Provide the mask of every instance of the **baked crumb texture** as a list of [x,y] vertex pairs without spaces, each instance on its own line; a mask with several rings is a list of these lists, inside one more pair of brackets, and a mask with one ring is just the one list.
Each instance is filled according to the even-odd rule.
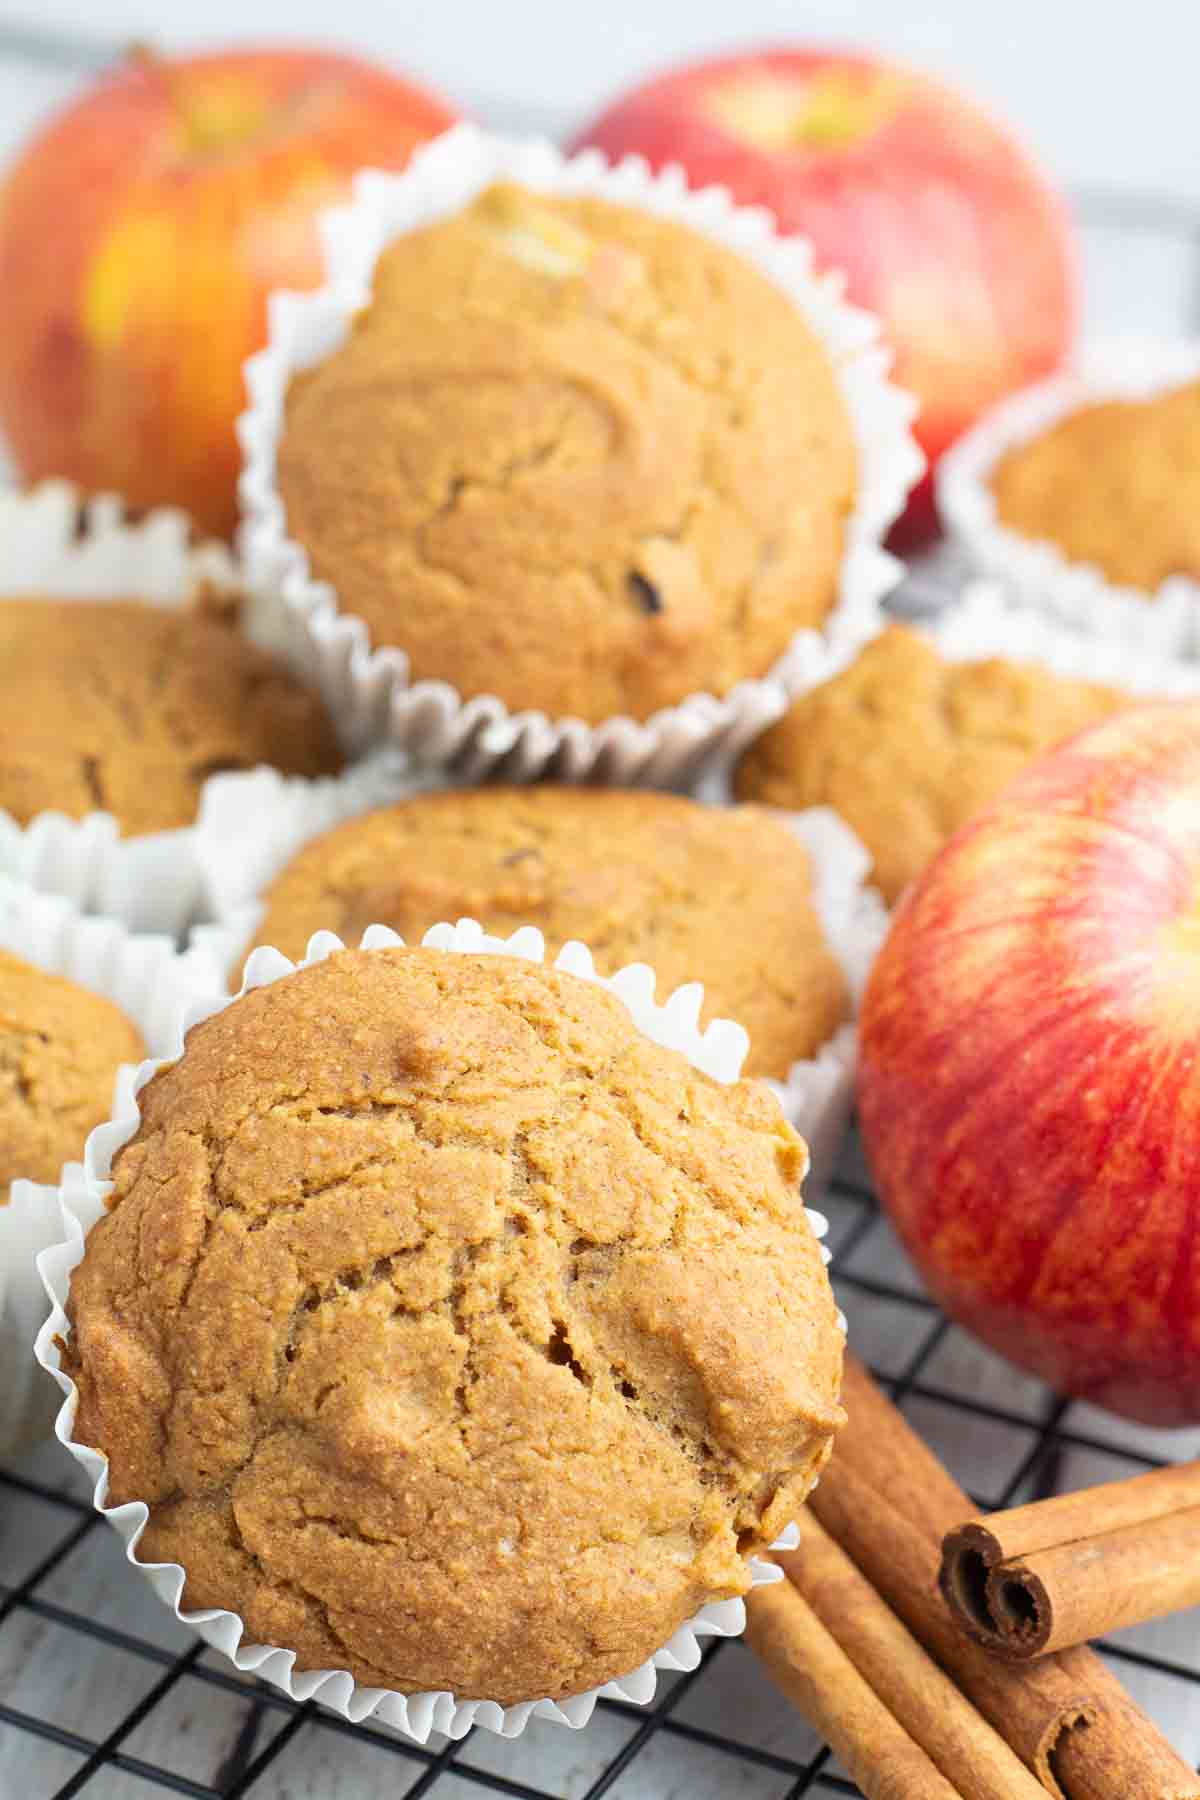
[[1028,443],[1009,450],[993,472],[992,483],[999,522],[1022,536],[1055,544],[1070,561],[1095,565],[1109,581],[1151,594],[1169,577],[1179,575],[1200,579],[1200,380],[1143,401],[1109,401],[1080,408]]
[[113,1003],[65,978],[49,974],[13,954],[0,949],[0,1205],[8,1202],[10,1183],[18,1177],[45,1183],[57,1182],[64,1162],[81,1157],[88,1133],[110,1116],[115,1076],[121,1062],[139,1062],[147,1052],[138,1029]]
[[1062,677],[1046,669],[996,658],[960,663],[945,661],[926,636],[895,624],[874,639],[843,672],[795,701],[787,713],[749,748],[735,772],[738,798],[795,810],[822,804],[832,806],[856,832],[875,861],[871,878],[890,905],[931,860],[944,842],[1039,753],[1133,701],[1115,689]]
[[412,944],[439,920],[472,917],[501,937],[528,923],[544,932],[550,959],[572,938],[587,943],[602,974],[641,961],[656,969],[660,1002],[679,985],[699,979],[705,984],[705,1018],[736,1018],[751,1035],[746,1073],[785,1077],[794,1061],[814,1055],[848,1014],[845,973],[827,945],[812,899],[809,854],[791,830],[764,808],[715,809],[668,794],[579,789],[491,787],[423,795],[343,824],[307,845],[271,884],[256,939],[299,961],[313,932],[326,927],[356,945],[369,924],[386,923]]
[[287,773],[311,776],[335,772],[342,764],[334,730],[320,700],[272,655],[210,616],[138,602],[94,602],[0,598],[0,805],[22,825],[49,808],[77,818],[99,809],[113,813],[126,835],[188,826],[195,820],[203,782],[215,772],[272,764]]
[[724,695],[739,679],[764,675],[800,627],[820,625],[838,598],[845,523],[855,500],[856,458],[852,429],[826,349],[793,300],[745,260],[680,224],[600,200],[550,198],[499,185],[458,216],[397,239],[378,260],[372,298],[342,348],[291,382],[276,467],[290,535],[307,550],[313,574],[334,584],[342,611],[364,618],[374,644],[403,647],[414,679],[442,678],[465,695],[496,693],[508,706],[596,722],[623,712],[641,719],[700,690]]
[[799,1197],[805,1147],[758,1083],[723,1087],[640,1035],[619,1001],[589,983],[512,959],[402,949],[343,953],[243,997],[191,1031],[183,1058],[143,1089],[141,1129],[115,1159],[113,1199],[72,1278],[65,1365],[80,1389],[75,1436],[110,1458],[109,1505],[140,1498],[151,1508],[138,1557],[186,1567],[185,1606],[236,1610],[252,1639],[295,1649],[299,1668],[345,1668],[368,1686],[513,1701],[576,1693],[637,1667],[707,1601],[746,1590],[745,1546],[776,1534],[813,1484],[837,1426],[842,1342],[828,1281]]

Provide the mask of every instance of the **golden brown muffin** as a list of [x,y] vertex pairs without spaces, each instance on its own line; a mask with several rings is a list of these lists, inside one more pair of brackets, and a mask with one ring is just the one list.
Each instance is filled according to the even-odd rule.
[[944,842],[1035,756],[1132,700],[1114,689],[1058,676],[1049,670],[996,658],[970,663],[945,662],[927,636],[895,624],[874,639],[842,673],[794,701],[788,712],[746,751],[734,777],[740,799],[793,809],[829,804],[852,826],[875,861],[871,879],[890,904],[933,857]]
[[398,949],[343,952],[243,997],[190,1031],[184,1056],[141,1092],[141,1128],[115,1159],[113,1199],[71,1281],[68,1367],[81,1390],[75,1437],[109,1456],[111,1505],[140,1497],[151,1510],[139,1557],[183,1564],[186,1605],[238,1611],[252,1640],[295,1649],[299,1668],[348,1668],[360,1683],[403,1691],[442,1689],[504,1701],[577,1692],[634,1669],[706,1601],[746,1591],[745,1545],[772,1538],[810,1489],[838,1427],[842,1343],[829,1284],[799,1197],[806,1150],[761,1083],[722,1086],[639,1034],[621,1003],[590,983],[514,959]]
[[1070,561],[1095,565],[1109,581],[1152,593],[1172,574],[1200,578],[1200,380],[1143,401],[1109,401],[1080,408],[1026,444],[1007,452],[991,478],[1000,523],[1025,537],[1053,542]]
[[343,761],[323,703],[271,654],[209,616],[133,601],[112,603],[0,598],[0,806],[21,824],[51,808],[77,818],[97,809],[112,812],[127,835],[169,829],[193,823],[203,782],[211,773],[269,763],[289,773],[313,776],[337,771]]
[[65,1162],[80,1157],[89,1131],[109,1117],[116,1073],[121,1062],[138,1062],[147,1054],[141,1035],[131,1021],[109,1000],[62,977],[52,975],[0,949],[0,1204],[8,1202],[10,1182],[19,1178],[55,1183]]
[[314,574],[333,583],[343,611],[363,617],[375,643],[402,646],[416,678],[443,678],[465,694],[497,693],[509,706],[597,721],[622,712],[642,718],[699,690],[724,694],[741,678],[765,674],[799,627],[820,625],[837,599],[845,522],[855,499],[856,459],[851,426],[826,350],[794,302],[745,260],[679,224],[593,199],[550,199],[503,186],[488,191],[461,215],[397,239],[378,260],[372,300],[341,350],[291,382],[276,467],[290,535],[307,549]]
[[432,924],[470,916],[501,936],[529,923],[543,931],[551,959],[568,940],[580,939],[593,951],[600,973],[610,974],[630,962],[646,962],[656,970],[660,1000],[686,981],[704,981],[707,1018],[732,1017],[751,1034],[746,1073],[785,1076],[793,1061],[814,1055],[847,1015],[847,984],[813,907],[808,854],[789,828],[762,808],[718,809],[657,792],[497,787],[426,794],[346,823],[308,844],[271,884],[256,939],[299,961],[313,932],[327,927],[355,946],[370,923],[385,923],[414,944]]

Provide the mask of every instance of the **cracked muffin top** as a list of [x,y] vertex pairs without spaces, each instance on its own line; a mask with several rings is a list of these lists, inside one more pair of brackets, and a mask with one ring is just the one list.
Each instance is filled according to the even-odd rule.
[[1110,581],[1152,594],[1169,576],[1184,575],[1200,581],[1200,380],[1144,400],[1112,400],[1079,408],[1027,443],[1008,451],[990,478],[1000,523],[1025,537],[1054,543],[1069,560],[1094,565]]
[[921,632],[893,624],[867,645],[844,671],[794,701],[788,712],[747,750],[734,774],[739,799],[793,809],[829,804],[852,827],[874,859],[871,880],[890,905],[934,856],[946,840],[1034,758],[1077,731],[1131,703],[1133,697],[1104,686],[1063,677],[1046,668],[994,658],[972,662],[949,662]]
[[71,1280],[66,1364],[80,1391],[75,1437],[109,1457],[109,1505],[142,1498],[151,1515],[137,1555],[185,1567],[187,1607],[226,1607],[242,1615],[249,1639],[294,1649],[299,1669],[343,1668],[371,1687],[516,1700],[576,1693],[636,1668],[705,1602],[747,1590],[746,1546],[775,1536],[812,1486],[838,1425],[842,1338],[827,1277],[799,1195],[807,1151],[761,1083],[719,1084],[640,1034],[619,1000],[586,981],[510,958],[409,949],[344,951],[240,998],[190,1031],[183,1057],[141,1091],[141,1127],[114,1159],[112,1197]]
[[370,923],[387,924],[412,944],[437,922],[470,916],[501,937],[528,923],[542,929],[551,961],[566,941],[579,938],[593,951],[600,973],[611,974],[631,962],[646,962],[657,972],[659,1001],[685,982],[705,983],[705,1018],[733,1018],[750,1032],[746,1073],[785,1077],[793,1061],[815,1055],[848,1014],[848,985],[814,908],[809,854],[788,826],[765,808],[710,808],[670,794],[605,790],[491,787],[424,794],[343,824],[306,845],[269,887],[255,939],[299,961],[313,932],[327,927],[355,946]]
[[855,499],[856,457],[851,426],[826,349],[795,303],[747,261],[678,223],[594,199],[549,198],[504,185],[490,189],[461,214],[396,239],[377,261],[372,298],[343,347],[290,383],[276,472],[290,536],[306,548],[313,574],[334,584],[342,611],[364,618],[374,644],[403,647],[414,679],[442,678],[465,695],[496,694],[509,706],[595,722],[620,713],[641,719],[700,690],[724,695],[739,679],[764,675],[800,627],[820,625],[837,599],[846,520]]
[[81,1157],[88,1133],[110,1116],[116,1073],[121,1062],[137,1063],[147,1054],[141,1035],[131,1021],[108,999],[0,949],[0,1204],[8,1203],[10,1183],[18,1177],[45,1183],[57,1182],[63,1163]]
[[112,602],[0,598],[0,807],[22,824],[48,808],[78,819],[97,809],[113,813],[125,835],[189,826],[196,817],[202,783],[212,773],[269,763],[289,773],[313,776],[337,771],[343,764],[332,725],[320,700],[274,656],[213,617],[133,600]]

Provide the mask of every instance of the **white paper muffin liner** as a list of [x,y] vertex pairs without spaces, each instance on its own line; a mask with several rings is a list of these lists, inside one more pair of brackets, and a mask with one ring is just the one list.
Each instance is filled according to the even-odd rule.
[[[962,662],[996,658],[1041,666],[1065,677],[1109,685],[1146,698],[1189,698],[1200,694],[1200,663],[1162,652],[1149,643],[1086,635],[1066,625],[1050,611],[1018,598],[1009,586],[995,578],[976,577],[965,582],[957,599],[937,614],[911,618],[898,616],[887,622],[926,636],[948,662]],[[808,678],[801,692],[808,693],[844,672],[872,640],[857,644],[826,645],[812,657]],[[732,770],[725,763],[701,784],[701,796],[716,803],[728,803],[732,793]]]
[[829,351],[853,425],[859,456],[859,497],[848,526],[839,599],[826,628],[829,636],[866,636],[877,627],[881,597],[897,582],[899,565],[880,545],[924,463],[907,429],[916,405],[885,379],[891,356],[881,345],[876,320],[844,303],[841,275],[814,275],[810,245],[798,237],[780,237],[765,210],[736,207],[723,188],[690,191],[678,166],[654,175],[637,156],[611,166],[593,149],[568,158],[546,141],[499,139],[464,124],[419,151],[402,174],[361,171],[349,206],[330,211],[322,221],[327,284],[313,294],[279,293],[270,301],[268,346],[245,365],[249,407],[241,417],[243,548],[254,585],[279,594],[308,630],[325,698],[336,716],[384,720],[389,740],[426,760],[452,766],[469,780],[499,769],[512,781],[553,773],[558,780],[664,784],[680,779],[715,748],[737,748],[778,715],[804,668],[804,642],[793,644],[766,678],[742,681],[724,698],[699,693],[640,722],[620,715],[595,726],[534,711],[511,713],[495,695],[464,698],[447,682],[410,679],[408,659],[400,648],[372,650],[364,622],[339,612],[334,588],[311,577],[305,551],[289,537],[275,478],[275,452],[292,374],[321,362],[343,343],[354,314],[369,302],[373,270],[381,250],[396,237],[460,210],[493,181],[511,179],[537,192],[596,196],[680,221],[746,257],[794,299]]
[[1200,664],[1157,652],[1151,645],[1084,635],[1037,607],[1015,602],[1003,584],[982,577],[965,585],[960,600],[933,622],[913,622],[913,627],[930,638],[947,661],[960,662],[999,657],[1009,661],[1039,665],[1065,677],[1108,685],[1145,698],[1182,699],[1200,695]]
[[[367,758],[340,777],[311,781],[265,769],[216,777],[209,785],[196,833],[207,921],[194,928],[190,941],[232,978],[249,948],[264,915],[263,891],[308,841],[339,824],[445,782],[435,772],[417,768],[395,751]],[[810,854],[814,879],[814,901],[830,946],[846,972],[855,1006],[887,927],[887,912],[878,894],[865,886],[871,859],[852,830],[827,807],[787,817]],[[846,1023],[814,1056],[794,1063],[785,1080],[770,1082],[788,1117],[810,1145],[809,1192],[823,1190],[832,1172],[852,1107],[856,1041],[854,1025]]]
[[[828,943],[841,964],[849,984],[854,1016],[857,1012],[869,971],[887,934],[890,916],[880,894],[867,884],[872,859],[853,830],[832,808],[821,806],[783,817],[808,850],[814,877],[814,903]],[[768,1081],[784,1111],[808,1144],[810,1156],[808,1192],[818,1195],[825,1190],[835,1168],[853,1109],[857,1063],[857,1026],[852,1019],[842,1024],[815,1057],[796,1061],[783,1081]]]
[[[158,509],[132,521],[112,495],[85,500],[78,489],[65,481],[49,481],[25,493],[0,488],[0,596],[46,596],[95,602],[134,597],[167,607],[186,606],[201,590],[248,595],[242,621],[247,634],[313,678],[307,639],[286,609],[264,595],[250,596],[237,562],[223,544],[194,542],[187,516],[175,509]],[[22,827],[0,807],[0,874],[70,900],[81,910],[118,918],[132,929],[181,935],[194,916],[199,891],[191,828],[121,838],[116,819],[101,811],[77,820],[47,810]]]
[[[433,1730],[460,1739],[474,1725],[510,1738],[521,1734],[530,1718],[545,1718],[577,1729],[586,1725],[602,1695],[644,1704],[654,1696],[658,1669],[690,1670],[699,1664],[702,1637],[740,1635],[746,1622],[742,1599],[710,1602],[635,1672],[562,1702],[539,1697],[514,1705],[435,1692],[407,1695],[358,1685],[345,1670],[295,1672],[293,1651],[245,1642],[242,1618],[222,1609],[184,1610],[180,1605],[185,1576],[180,1564],[142,1564],[134,1554],[149,1514],[142,1501],[107,1507],[107,1458],[72,1439],[78,1389],[62,1369],[59,1345],[71,1334],[65,1310],[72,1271],[82,1260],[86,1234],[103,1214],[113,1154],[137,1132],[140,1116],[136,1095],[161,1064],[147,1060],[118,1094],[112,1121],[95,1129],[87,1140],[82,1167],[57,1190],[61,1222],[58,1240],[37,1257],[51,1310],[36,1338],[35,1355],[65,1395],[55,1422],[56,1435],[93,1482],[93,1504],[125,1541],[127,1559],[181,1621],[245,1672],[256,1674],[298,1701],[318,1700],[355,1724],[373,1716],[424,1743]],[[655,975],[646,965],[631,965],[608,979],[597,974],[587,947],[573,942],[563,948],[553,965],[607,989],[623,1001],[638,1029],[658,1044],[680,1051],[698,1069],[724,1084],[737,1080],[749,1039],[741,1026],[724,1019],[699,1028],[703,991],[697,983],[679,989],[659,1005],[654,999]],[[425,934],[423,944],[448,952],[502,954],[542,963],[545,948],[539,931],[525,926],[505,941],[488,935],[471,920],[439,925]],[[294,964],[270,947],[256,950],[246,962],[242,993],[321,960],[344,946],[332,932],[314,934],[302,963]],[[361,939],[366,950],[403,942],[386,927],[371,926]],[[773,1563],[751,1558],[752,1586],[776,1581],[782,1573]],[[182,1029],[231,1003],[227,994],[216,1003],[202,1002],[186,1016]],[[816,1237],[824,1238],[828,1223],[820,1213],[804,1208]],[[799,1539],[790,1526],[771,1548],[791,1548]],[[172,1054],[183,1050],[177,1035]]]
[[[186,1009],[202,999],[210,1002],[221,991],[214,967],[201,953],[178,954],[169,939],[132,935],[117,921],[82,917],[61,897],[37,893],[0,875],[0,947],[110,998],[133,1020],[156,1056],[171,1053]],[[63,1236],[57,1188],[18,1179],[11,1184],[7,1205],[0,1205],[0,1452],[12,1449],[50,1431],[60,1398],[36,1367],[30,1344],[48,1309],[36,1264],[36,1253]],[[75,1194],[82,1171],[69,1164],[62,1179]],[[128,1087],[133,1071],[126,1067],[115,1079]]]
[[1022,601],[1041,608],[1079,632],[1144,647],[1160,656],[1200,657],[1200,582],[1182,575],[1168,579],[1151,595],[1112,583],[1093,565],[1070,561],[1054,543],[1027,538],[1000,524],[990,483],[992,471],[1006,452],[1036,437],[1079,407],[1112,399],[1145,399],[1200,376],[1200,343],[1125,339],[1097,343],[1082,350],[1070,372],[1022,391],[992,411],[941,458],[936,476],[938,509],[946,532],[963,547],[977,571],[1000,579]]

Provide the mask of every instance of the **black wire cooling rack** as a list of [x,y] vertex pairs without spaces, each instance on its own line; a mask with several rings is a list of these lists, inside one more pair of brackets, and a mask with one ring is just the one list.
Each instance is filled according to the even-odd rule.
[[[420,1800],[466,1800],[489,1793],[534,1800],[783,1800],[859,1792],[738,1641],[715,1640],[693,1673],[664,1677],[649,1708],[606,1700],[582,1734],[540,1722],[511,1742],[480,1731],[421,1747],[385,1727],[350,1724],[315,1704],[300,1705],[237,1671],[176,1621],[123,1561],[122,1547],[93,1512],[74,1468],[54,1445],[19,1464],[0,1468],[0,1800],[126,1800],[168,1792],[208,1800]],[[880,1213],[853,1140],[822,1208],[831,1216],[832,1273],[857,1351],[981,1507],[990,1509],[1200,1455],[1200,1434],[1147,1433],[1058,1398],[972,1344],[928,1300]],[[1088,192],[1075,196],[1085,242],[1092,327],[1200,333],[1200,210],[1175,199]],[[1098,1647],[1131,1691],[1192,1763],[1200,1756],[1200,1611],[1125,1633]],[[0,23],[0,60],[75,70],[104,59],[111,45]],[[923,611],[952,599],[953,571],[944,564],[908,585],[910,606]]]

